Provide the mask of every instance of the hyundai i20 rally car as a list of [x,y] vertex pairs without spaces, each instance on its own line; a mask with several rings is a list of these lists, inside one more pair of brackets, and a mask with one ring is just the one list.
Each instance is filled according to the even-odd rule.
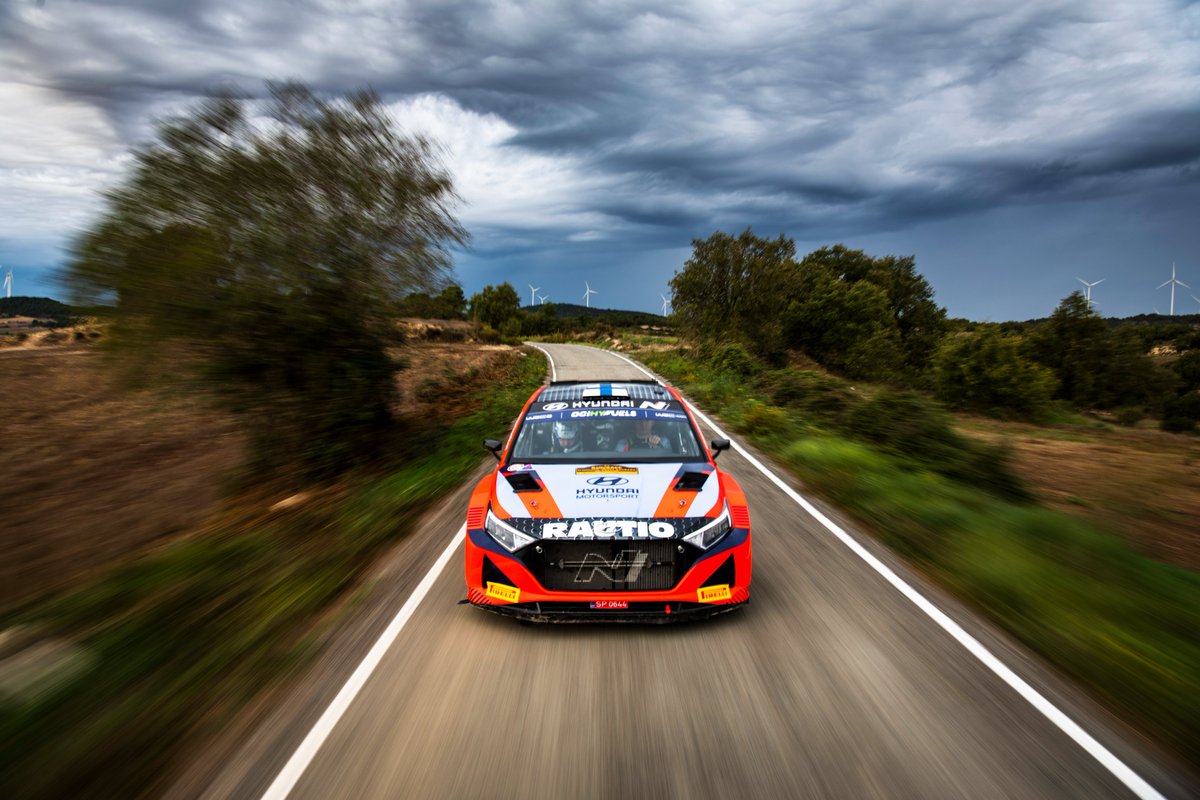
[[745,496],[735,480],[715,467],[714,455],[729,446],[728,440],[714,440],[710,451],[678,392],[654,381],[601,383],[556,382],[533,393],[507,442],[485,441],[501,463],[474,490],[467,511],[465,573],[469,602],[489,610],[536,621],[593,619],[666,622],[727,612],[748,602],[751,577],[751,529]]

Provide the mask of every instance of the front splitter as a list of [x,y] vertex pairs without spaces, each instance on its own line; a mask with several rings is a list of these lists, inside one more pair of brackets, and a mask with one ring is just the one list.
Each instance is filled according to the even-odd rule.
[[572,602],[522,603],[499,605],[468,603],[474,607],[500,615],[535,623],[623,623],[664,624],[701,620],[736,610],[748,604],[748,599],[739,603],[715,604],[683,602],[630,602],[628,608],[593,608],[590,601]]

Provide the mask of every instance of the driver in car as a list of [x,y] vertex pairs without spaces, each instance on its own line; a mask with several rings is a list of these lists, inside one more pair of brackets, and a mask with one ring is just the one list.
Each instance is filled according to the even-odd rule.
[[574,421],[560,420],[553,423],[553,437],[551,449],[552,453],[574,453],[582,450],[582,442],[579,436],[579,423]]
[[631,450],[648,449],[659,449],[669,452],[674,452],[671,443],[666,437],[660,436],[654,432],[654,422],[649,419],[636,419],[633,424],[633,434],[618,441],[616,448],[617,452],[627,452]]

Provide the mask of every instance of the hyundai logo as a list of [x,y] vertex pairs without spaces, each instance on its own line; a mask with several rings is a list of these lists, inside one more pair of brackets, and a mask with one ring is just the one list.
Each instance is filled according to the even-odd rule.
[[588,484],[594,486],[620,486],[628,483],[628,479],[621,477],[597,477],[586,480]]

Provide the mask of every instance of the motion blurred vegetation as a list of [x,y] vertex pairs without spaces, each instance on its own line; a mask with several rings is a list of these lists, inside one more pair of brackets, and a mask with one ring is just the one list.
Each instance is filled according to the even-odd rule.
[[448,247],[468,238],[450,211],[455,199],[450,176],[440,167],[432,143],[399,134],[377,95],[367,90],[325,100],[299,84],[273,84],[264,103],[221,95],[158,127],[156,140],[135,150],[130,174],[107,195],[102,218],[77,240],[63,279],[78,304],[108,306],[113,321],[111,342],[144,375],[185,369],[194,374],[223,406],[239,414],[253,436],[258,465],[269,470],[297,462],[313,475],[334,472],[373,454],[387,439],[394,397],[393,320],[396,300],[415,291],[431,291],[444,284],[449,264]]

